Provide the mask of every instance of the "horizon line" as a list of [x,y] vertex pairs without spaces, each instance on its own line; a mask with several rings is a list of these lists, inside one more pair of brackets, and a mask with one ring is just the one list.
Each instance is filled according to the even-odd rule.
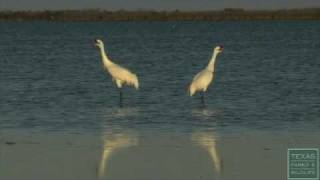
[[231,10],[252,11],[271,11],[292,10],[320,10],[320,6],[318,7],[311,7],[283,8],[268,8],[264,9],[260,8],[246,8],[228,7],[220,9],[205,9],[193,10],[177,9],[171,10],[151,9],[146,8],[130,9],[123,8],[119,9],[115,9],[97,8],[77,8],[73,9],[69,8],[63,9],[0,9],[0,12],[4,12],[8,11],[13,12],[34,12],[55,11],[104,11],[115,12],[119,11],[136,12],[140,11],[141,12],[153,11],[154,12],[173,12],[177,11],[184,12],[200,12],[221,11]]

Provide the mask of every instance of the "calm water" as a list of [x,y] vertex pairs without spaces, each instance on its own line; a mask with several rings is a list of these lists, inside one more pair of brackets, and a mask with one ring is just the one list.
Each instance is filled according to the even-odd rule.
[[[248,129],[272,131],[319,131],[320,127],[320,22],[290,22],[117,22],[95,23],[11,22],[0,22],[0,129],[25,129],[79,133],[91,132],[100,133],[108,129],[113,132],[124,130],[190,133],[194,131],[211,132],[235,132]],[[103,70],[98,50],[93,45],[96,36],[104,39],[107,52],[113,61],[129,68],[139,76],[141,87],[139,91],[129,88],[124,88],[124,108],[118,108],[118,92],[110,77]],[[215,79],[207,95],[207,107],[202,109],[199,96],[188,98],[187,87],[193,76],[205,66],[211,56],[213,47],[222,44],[226,48],[217,61]]]

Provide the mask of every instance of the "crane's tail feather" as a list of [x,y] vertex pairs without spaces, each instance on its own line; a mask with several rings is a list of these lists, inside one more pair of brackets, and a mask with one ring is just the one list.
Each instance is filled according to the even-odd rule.
[[136,89],[139,89],[139,83],[138,78],[134,73],[134,76],[133,81],[134,79],[133,84]]
[[194,86],[193,85],[192,83],[189,87],[188,91],[190,96],[193,96],[196,90]]
[[139,81],[137,76],[135,76],[137,75],[132,73],[130,77],[128,79],[127,77],[126,84],[134,86],[136,89],[139,89]]

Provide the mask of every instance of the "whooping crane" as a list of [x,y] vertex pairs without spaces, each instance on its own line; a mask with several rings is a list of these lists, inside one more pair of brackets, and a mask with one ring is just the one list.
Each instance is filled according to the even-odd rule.
[[139,87],[139,83],[137,75],[131,72],[127,69],[111,61],[106,54],[103,41],[99,39],[95,39],[95,46],[97,46],[100,50],[101,55],[104,68],[107,70],[112,77],[112,79],[116,84],[119,90],[119,102],[121,107],[122,105],[122,92],[121,90],[122,86],[126,84],[127,85],[134,86],[137,90]]
[[223,50],[223,46],[218,46],[214,48],[214,51],[212,57],[207,66],[207,67],[194,76],[192,82],[189,87],[189,95],[192,96],[198,91],[202,91],[202,102],[204,105],[204,94],[207,90],[207,89],[211,82],[214,76],[215,64],[216,59],[218,54],[220,54]]

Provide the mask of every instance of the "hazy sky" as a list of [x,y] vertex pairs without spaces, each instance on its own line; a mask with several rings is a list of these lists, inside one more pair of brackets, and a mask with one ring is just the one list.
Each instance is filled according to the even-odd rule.
[[79,9],[98,8],[111,10],[122,9],[127,9],[131,10],[144,9],[169,10],[179,9],[182,10],[199,10],[222,9],[228,7],[240,8],[255,9],[270,9],[293,8],[320,7],[320,0],[0,0],[0,10],[32,10],[55,9]]

